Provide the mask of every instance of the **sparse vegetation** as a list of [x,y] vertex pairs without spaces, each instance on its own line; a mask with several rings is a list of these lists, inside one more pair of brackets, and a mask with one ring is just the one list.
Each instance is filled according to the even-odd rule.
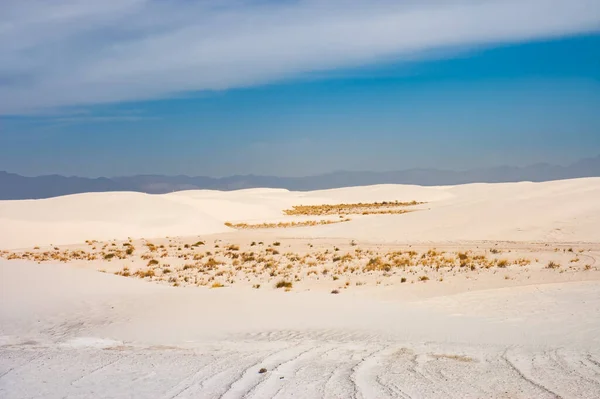
[[283,210],[286,215],[318,216],[344,214],[344,215],[353,214],[393,213],[399,212],[403,213],[408,211],[394,211],[392,208],[413,206],[423,204],[422,202],[412,201],[408,202],[390,201],[386,201],[382,202],[341,204],[328,205],[330,204],[316,205],[303,205],[293,206],[292,209]]
[[227,222],[224,224],[228,227],[238,229],[263,229],[286,228],[303,227],[332,224],[346,222],[351,220],[347,218],[340,220],[328,220],[306,221],[293,221],[289,222],[267,223],[250,224],[244,223],[235,223]]
[[[210,251],[200,251],[197,247],[203,240],[190,245],[179,239],[170,239],[167,244],[153,243],[146,241],[113,242],[101,243],[88,241],[85,247],[65,247],[53,246],[21,251],[0,251],[0,257],[8,259],[21,259],[39,262],[78,262],[82,264],[98,262],[92,266],[125,277],[132,277],[174,286],[202,286],[211,287],[215,284],[244,285],[257,289],[264,285],[291,290],[293,286],[304,290],[304,282],[313,281],[319,289],[324,289],[331,293],[364,285],[378,286],[429,281],[433,284],[450,280],[462,273],[469,279],[476,279],[479,274],[491,269],[489,273],[496,274],[495,268],[511,268],[515,266],[530,266],[534,260],[532,268],[523,269],[528,273],[543,268],[550,270],[557,269],[557,273],[567,273],[586,270],[593,273],[598,269],[583,261],[595,255],[579,255],[580,249],[572,250],[577,253],[566,259],[568,249],[548,247],[539,258],[518,257],[519,253],[510,247],[476,248],[452,250],[395,245],[382,246],[366,243],[360,246],[353,240],[344,242],[337,240],[324,244],[317,239],[302,243],[294,248],[289,241],[275,241],[265,246],[263,242],[232,243],[216,239]],[[519,274],[498,273],[498,278],[510,280],[519,278]],[[127,266],[118,265],[117,260],[126,260]],[[568,262],[568,267],[562,267],[558,261]],[[489,254],[506,253],[503,258]],[[528,251],[532,254],[538,251]]]

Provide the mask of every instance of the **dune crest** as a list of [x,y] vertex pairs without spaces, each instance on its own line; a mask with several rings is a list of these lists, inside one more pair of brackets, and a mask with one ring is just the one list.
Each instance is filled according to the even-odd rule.
[[53,244],[58,245],[79,243],[89,239],[98,240],[176,236],[222,233],[232,230],[224,223],[264,224],[307,220],[301,217],[286,216],[283,211],[297,205],[331,204],[382,201],[417,201],[426,203],[417,208],[421,211],[393,217],[377,215],[353,216],[351,221],[343,224],[314,226],[285,231],[281,234],[308,237],[343,237],[384,241],[506,240],[529,241],[600,241],[600,177],[539,183],[470,184],[457,186],[427,187],[404,185],[383,185],[304,192],[294,192],[278,189],[254,189],[226,192],[201,190],[158,195],[123,192],[78,194],[42,200],[0,201],[0,248],[9,249]]

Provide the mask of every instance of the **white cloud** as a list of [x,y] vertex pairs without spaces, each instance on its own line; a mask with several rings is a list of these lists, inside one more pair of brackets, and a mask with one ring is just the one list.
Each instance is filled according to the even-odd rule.
[[432,51],[570,35],[598,30],[600,26],[600,0],[446,0],[401,1],[381,0],[304,1],[184,0],[112,0],[92,1],[70,0],[3,0],[0,4],[0,114],[36,112],[48,108],[166,97],[190,91],[218,90],[263,84],[304,74],[375,63],[392,58],[413,59]]

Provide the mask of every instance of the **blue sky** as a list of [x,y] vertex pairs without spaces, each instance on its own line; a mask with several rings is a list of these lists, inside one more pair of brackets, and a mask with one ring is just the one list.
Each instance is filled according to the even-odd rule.
[[287,176],[309,175],[339,170],[396,170],[419,167],[462,169],[501,165],[526,165],[539,162],[564,164],[600,154],[600,13],[598,1],[492,1],[432,2],[344,1],[335,7],[310,0],[280,3],[175,1],[167,8],[154,1],[129,0],[88,8],[63,0],[50,19],[44,2],[21,3],[9,1],[0,6],[0,31],[8,32],[13,40],[0,39],[0,59],[9,60],[0,70],[0,169],[27,175],[58,173],[85,176],[111,176],[144,173],[222,176],[248,173]]

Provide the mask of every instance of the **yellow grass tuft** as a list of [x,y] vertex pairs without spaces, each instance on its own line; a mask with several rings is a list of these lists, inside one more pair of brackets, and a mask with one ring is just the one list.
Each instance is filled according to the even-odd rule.
[[351,219],[348,218],[340,220],[329,220],[307,221],[299,221],[271,223],[260,223],[256,224],[240,223],[235,223],[227,222],[224,224],[228,227],[238,229],[265,229],[284,228],[305,227],[332,224],[346,222],[350,221]]
[[411,206],[422,204],[422,202],[413,201],[409,202],[389,201],[391,202],[384,201],[384,202],[340,204],[336,204],[332,205],[328,204],[318,205],[302,205],[294,206],[290,209],[284,210],[285,215],[299,215],[310,216],[319,215],[317,216],[344,214],[374,214],[397,213],[404,213],[408,211],[397,211],[392,208]]

